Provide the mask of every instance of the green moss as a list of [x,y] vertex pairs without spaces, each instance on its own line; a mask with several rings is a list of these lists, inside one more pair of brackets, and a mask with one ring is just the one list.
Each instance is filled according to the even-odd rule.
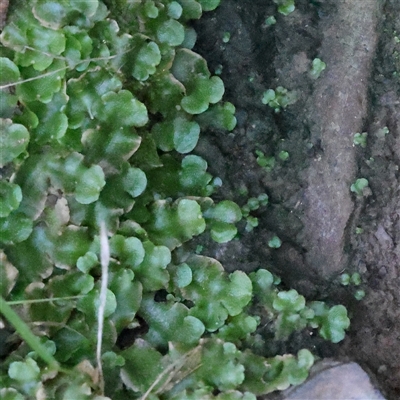
[[[205,59],[191,50],[197,35],[186,23],[217,7],[220,0],[107,0],[110,11],[102,1],[31,0],[14,4],[9,21],[0,37],[3,46],[0,83],[4,95],[0,107],[0,167],[6,176],[0,185],[0,273],[1,287],[0,310],[25,342],[5,358],[6,369],[0,374],[3,395],[21,398],[94,399],[104,395],[110,398],[143,397],[174,399],[232,399],[255,400],[254,396],[302,382],[312,364],[312,356],[304,351],[295,356],[265,358],[267,344],[256,332],[266,314],[278,340],[305,326],[318,327],[322,336],[337,342],[343,336],[347,321],[346,310],[313,303],[311,308],[296,291],[278,291],[279,279],[263,268],[249,275],[239,270],[228,274],[217,260],[195,254],[191,240],[204,233],[221,244],[238,237],[238,228],[252,230],[259,222],[250,213],[269,203],[267,194],[251,197],[242,208],[230,200],[214,201],[210,196],[223,182],[209,173],[206,160],[190,153],[195,148],[203,129],[232,130],[236,124],[234,105],[222,102],[224,87],[222,80],[210,73]],[[295,101],[292,93],[278,87],[266,104],[281,110]],[[118,340],[125,332],[137,328],[137,338],[125,350]],[[276,159],[257,152],[257,162],[271,170]],[[24,304],[24,320],[10,309],[14,300]],[[40,340],[30,329],[39,322],[46,327]],[[104,373],[97,382],[92,365],[103,366]],[[55,369],[50,371],[36,360],[40,357]],[[280,241],[274,237],[268,244],[277,248]],[[104,302],[104,322],[98,308]],[[99,233],[104,225],[108,238]],[[281,12],[291,4],[280,4]],[[103,341],[100,349],[97,329]]]
[[9,163],[15,159],[22,153],[25,151],[28,146],[30,135],[27,129],[23,125],[19,124],[14,124],[11,120],[7,119],[0,119],[0,167],[2,167]]

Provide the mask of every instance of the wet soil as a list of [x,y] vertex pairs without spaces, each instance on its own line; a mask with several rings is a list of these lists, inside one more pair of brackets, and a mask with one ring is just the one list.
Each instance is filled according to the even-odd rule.
[[[324,299],[329,302],[346,304],[352,317],[352,325],[347,337],[340,345],[328,346],[304,340],[290,346],[312,346],[321,357],[334,356],[353,360],[373,372],[388,399],[400,398],[400,273],[399,269],[400,245],[400,42],[400,2],[396,0],[296,0],[296,11],[287,16],[277,15],[275,3],[262,0],[225,0],[215,12],[206,14],[195,26],[199,36],[195,50],[206,58],[213,73],[222,67],[221,75],[226,87],[225,99],[236,106],[238,123],[232,134],[212,129],[205,133],[196,151],[208,161],[212,173],[222,179],[224,184],[219,194],[222,198],[230,198],[243,205],[249,197],[267,193],[271,204],[253,213],[259,220],[259,226],[252,232],[243,234],[240,240],[216,247],[212,255],[219,259],[228,270],[242,269],[249,271],[265,266],[280,275],[285,286],[296,289],[310,299]],[[264,92],[279,85],[296,92],[297,101],[278,113],[261,101]],[[339,285],[339,275],[344,272],[361,274],[366,295],[361,302],[354,299],[355,288]],[[266,171],[257,164],[256,149],[277,160],[271,171]],[[309,75],[312,61],[317,56],[328,65],[317,80]],[[360,197],[350,191],[350,186],[358,178],[368,178],[369,187]],[[356,132],[368,134],[365,148],[352,143]],[[276,234],[284,242],[279,249],[270,249],[267,243]],[[276,24],[269,26],[264,22],[271,14],[276,17]],[[289,159],[283,162],[278,156],[281,150],[289,152]],[[226,32],[230,32],[230,40],[225,44]]]

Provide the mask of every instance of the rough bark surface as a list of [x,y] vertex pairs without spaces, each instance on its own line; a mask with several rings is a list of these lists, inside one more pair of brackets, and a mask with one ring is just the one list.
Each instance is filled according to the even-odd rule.
[[303,206],[304,214],[301,219],[307,229],[303,231],[301,241],[306,251],[306,263],[321,276],[328,277],[347,267],[347,256],[344,250],[346,238],[346,227],[353,210],[353,202],[349,188],[357,176],[356,171],[357,166],[353,138],[355,133],[363,131],[367,115],[368,95],[368,84],[377,42],[377,30],[380,11],[380,4],[375,0],[343,0],[335,2],[336,11],[331,17],[321,20],[318,29],[323,36],[318,53],[320,58],[327,64],[327,69],[316,82],[313,93],[307,102],[306,119],[311,135],[311,142],[320,144],[320,152],[303,172],[302,177],[306,183]]
[[6,21],[7,13],[9,2],[9,0],[0,0],[0,29],[3,29],[4,26]]

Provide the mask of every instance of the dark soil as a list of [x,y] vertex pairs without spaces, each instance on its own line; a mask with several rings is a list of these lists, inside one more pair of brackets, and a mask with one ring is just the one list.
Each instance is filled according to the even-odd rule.
[[[315,351],[321,356],[349,357],[374,373],[388,399],[400,399],[400,272],[398,267],[400,254],[400,42],[400,2],[396,0],[296,0],[296,11],[287,17],[277,14],[275,3],[262,0],[224,0],[215,12],[206,14],[195,26],[199,36],[195,50],[206,58],[213,73],[222,64],[222,75],[226,89],[225,99],[236,105],[238,125],[231,134],[213,130],[206,132],[197,150],[208,162],[212,173],[222,178],[224,183],[220,195],[243,204],[251,197],[266,192],[270,197],[270,205],[256,212],[260,224],[253,232],[244,234],[241,239],[215,248],[214,254],[228,270],[241,269],[249,271],[265,266],[280,275],[285,285],[296,289],[310,299],[321,299],[347,305],[352,318],[350,333],[341,345],[323,346],[314,341]],[[296,103],[277,113],[260,101],[264,91],[279,86],[296,91],[298,96]],[[344,288],[337,280],[343,271],[361,273],[366,296],[361,302],[354,299],[355,286]],[[276,165],[269,173],[256,163],[256,149],[276,158]],[[350,191],[351,184],[360,177],[368,178],[370,190],[358,197]],[[309,75],[312,60],[318,56],[327,64],[326,70],[314,81]],[[363,148],[352,143],[355,132],[368,132],[367,146]],[[267,246],[268,239],[277,234],[284,241],[280,249],[272,250]],[[282,149],[290,153],[289,160],[282,162],[277,156]],[[273,14],[278,22],[270,27],[265,25],[265,19]],[[224,32],[231,32],[229,43],[223,42]],[[383,127],[389,128],[389,133],[384,134]],[[311,345],[306,340],[298,345]],[[240,195],[246,187],[248,195]]]

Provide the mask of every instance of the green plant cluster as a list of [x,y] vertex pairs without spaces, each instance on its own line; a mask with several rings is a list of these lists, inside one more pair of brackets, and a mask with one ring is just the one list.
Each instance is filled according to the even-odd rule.
[[246,203],[242,206],[241,210],[243,218],[246,218],[246,222],[245,231],[250,233],[254,228],[258,226],[258,218],[250,214],[257,210],[261,207],[267,206],[269,201],[268,195],[262,192],[257,198],[253,197],[249,198]]
[[352,184],[350,188],[351,192],[355,193],[358,197],[368,196],[370,193],[369,183],[367,179],[365,178],[359,178]]
[[275,157],[273,156],[266,156],[262,151],[257,149],[255,152],[257,156],[256,161],[259,166],[262,167],[265,171],[269,172],[274,168],[276,161]]
[[276,18],[274,16],[270,16],[266,18],[264,22],[263,26],[268,27],[272,26],[272,25],[276,24]]
[[278,12],[286,16],[293,12],[295,9],[295,1],[293,0],[273,0],[274,3],[278,5]]
[[273,236],[268,242],[268,246],[271,248],[279,248],[281,246],[282,242],[278,236]]
[[319,329],[320,335],[324,338],[336,343],[344,339],[345,331],[349,326],[349,321],[345,307],[341,305],[334,306],[330,308],[323,302],[315,301],[307,304],[305,298],[293,289],[286,291],[280,291],[275,287],[279,283],[269,271],[265,270],[261,270],[250,274],[253,284],[255,295],[259,303],[263,305],[275,322],[274,331],[278,338],[287,338],[293,331],[302,329],[308,326]]
[[368,134],[367,132],[363,132],[361,133],[355,133],[353,139],[353,143],[362,147],[362,148],[366,148],[367,142],[367,138]]
[[[210,75],[205,59],[191,50],[194,32],[186,23],[217,7],[219,0],[162,0],[116,1],[115,6],[126,10],[126,20],[120,24],[110,16],[107,6],[101,1],[30,0],[16,4],[1,37],[0,58],[1,76],[0,169],[2,178],[0,186],[0,311],[15,329],[14,346],[0,367],[0,398],[19,400],[27,398],[76,399],[233,399],[254,400],[255,396],[304,382],[314,359],[309,351],[266,358],[263,350],[269,342],[255,333],[262,317],[266,312],[279,338],[307,326],[318,328],[322,337],[335,342],[341,340],[349,323],[344,307],[315,302],[308,305],[296,291],[280,291],[273,275],[263,268],[249,276],[239,270],[228,274],[217,260],[189,253],[183,244],[206,231],[220,244],[234,238],[243,210],[229,199],[216,203],[209,197],[220,183],[208,173],[206,160],[189,153],[195,148],[201,129],[211,126],[221,129],[235,128],[234,105],[221,101],[225,89],[220,78]],[[100,294],[104,293],[104,323],[102,327],[101,369],[96,356],[99,334]],[[137,332],[134,342],[125,347],[118,344],[118,337],[127,330]],[[249,209],[268,203],[265,196],[248,202]],[[103,223],[110,238],[105,246],[99,232]],[[106,267],[108,287],[102,290]],[[109,262],[104,266],[104,256],[109,251]]]
[[262,99],[262,104],[268,104],[277,113],[284,109],[289,105],[293,104],[297,101],[298,95],[295,91],[289,91],[281,86],[277,86],[276,90],[270,89],[264,92]]
[[347,273],[344,273],[340,275],[340,282],[343,286],[347,286],[351,285],[356,287],[356,289],[354,292],[354,297],[358,300],[362,300],[365,296],[365,291],[362,289],[357,288],[362,284],[360,273],[356,272],[351,275]]
[[324,63],[321,59],[317,58],[315,58],[312,62],[312,68],[309,73],[309,75],[313,80],[318,79],[320,75],[326,68],[326,63]]
[[[274,156],[266,156],[261,150],[257,149],[256,148],[255,153],[257,156],[256,161],[259,166],[263,168],[266,172],[270,172],[275,167],[276,163],[276,157]],[[278,153],[277,157],[280,161],[284,162],[288,160],[290,156],[288,152],[283,150]]]
[[384,139],[390,132],[387,126],[384,127],[379,129],[375,132],[376,137],[378,137],[380,139]]

